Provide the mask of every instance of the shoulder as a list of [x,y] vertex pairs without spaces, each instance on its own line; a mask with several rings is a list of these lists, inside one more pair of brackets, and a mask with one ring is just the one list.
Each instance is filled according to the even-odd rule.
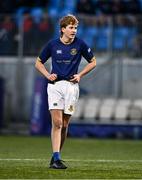
[[85,41],[77,37],[76,38],[76,42],[79,43],[79,44],[85,46],[83,45],[87,45]]
[[59,39],[53,39],[51,40],[50,40],[46,43],[45,44],[43,47],[43,49],[51,49],[54,45],[55,47],[55,43],[56,45],[59,41]]
[[76,38],[76,39],[78,46],[80,46],[82,50],[84,49],[88,49],[89,47],[85,41],[79,38]]
[[53,45],[59,42],[59,37],[58,39],[54,39],[50,40],[45,44],[47,45]]

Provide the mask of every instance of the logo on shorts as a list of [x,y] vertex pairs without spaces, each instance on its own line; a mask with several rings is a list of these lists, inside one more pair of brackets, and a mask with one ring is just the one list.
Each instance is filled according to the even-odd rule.
[[77,49],[73,48],[72,50],[71,48],[70,54],[72,55],[76,55],[77,53]]
[[74,109],[73,105],[70,105],[70,107],[68,109],[71,113]]
[[53,103],[53,106],[57,106],[57,103]]

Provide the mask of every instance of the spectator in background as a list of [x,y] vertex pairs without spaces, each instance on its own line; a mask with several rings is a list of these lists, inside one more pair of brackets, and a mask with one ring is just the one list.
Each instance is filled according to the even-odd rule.
[[134,40],[133,43],[133,52],[135,53],[131,54],[135,57],[141,57],[142,55],[142,17],[141,16],[137,16],[136,21],[137,35]]
[[113,0],[112,3],[111,13],[109,14],[121,14],[125,13],[125,8],[123,0],[119,1],[121,0]]
[[12,55],[16,53],[16,40],[15,38],[17,33],[17,29],[15,24],[10,15],[5,15],[3,18],[1,23],[0,24],[0,54],[3,55]]
[[9,14],[14,13],[16,9],[16,0],[11,0],[13,1],[9,0],[4,0],[0,1],[0,14],[7,14],[5,13]]
[[105,14],[129,14],[127,13],[132,14],[139,14],[141,12],[140,5],[140,1],[138,0],[110,0],[98,0],[96,3],[97,12]]
[[29,12],[25,12],[24,15],[23,24],[24,38],[23,37],[24,43],[24,54],[26,55],[30,55],[34,54],[35,51],[34,46],[33,39],[34,41],[36,27],[32,18]]
[[[51,20],[51,18],[49,18],[47,13],[44,13],[41,20],[39,24],[37,24],[37,30],[36,32],[37,34],[35,38],[36,43],[35,44],[37,45],[37,49],[38,51],[41,47],[43,43],[44,45],[49,39],[50,38],[53,36],[54,29],[53,28],[53,24]],[[40,36],[40,38],[37,37]]]
[[16,0],[16,4],[17,8],[24,7],[30,8],[37,7],[43,7],[44,8],[48,5],[49,1],[50,0]]
[[121,0],[122,1],[118,0],[112,0],[114,1],[110,0],[106,1],[107,0],[100,0],[98,1],[97,2],[97,7],[100,12],[100,13],[107,14],[117,14],[122,13],[124,12],[124,8],[123,1]]
[[77,9],[77,13],[80,14],[86,14],[90,15],[95,14],[95,9],[93,1],[91,0],[87,1],[89,0],[78,0],[77,4],[77,8],[75,9]]
[[128,14],[140,14],[141,10],[140,8],[140,4],[139,0],[123,0],[123,4],[125,8],[125,13]]
[[98,14],[110,14],[112,7],[111,9],[112,3],[111,1],[102,0],[98,0],[96,3],[96,6]]

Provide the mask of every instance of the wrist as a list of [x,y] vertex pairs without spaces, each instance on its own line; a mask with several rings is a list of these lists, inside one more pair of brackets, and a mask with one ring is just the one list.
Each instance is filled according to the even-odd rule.
[[82,75],[82,74],[80,73],[78,74],[81,79]]
[[50,75],[51,74],[47,74],[46,78],[49,79]]

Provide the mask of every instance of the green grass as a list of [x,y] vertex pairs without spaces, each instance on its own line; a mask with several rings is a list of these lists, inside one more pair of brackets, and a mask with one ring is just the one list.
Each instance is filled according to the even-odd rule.
[[67,165],[68,165],[68,169],[64,170],[57,170],[49,169],[48,166],[52,151],[51,150],[50,139],[46,137],[28,137],[0,136],[0,179],[142,179],[142,141],[120,140],[108,140],[86,139],[74,139],[68,138],[65,144],[62,154],[62,159],[65,160]]

